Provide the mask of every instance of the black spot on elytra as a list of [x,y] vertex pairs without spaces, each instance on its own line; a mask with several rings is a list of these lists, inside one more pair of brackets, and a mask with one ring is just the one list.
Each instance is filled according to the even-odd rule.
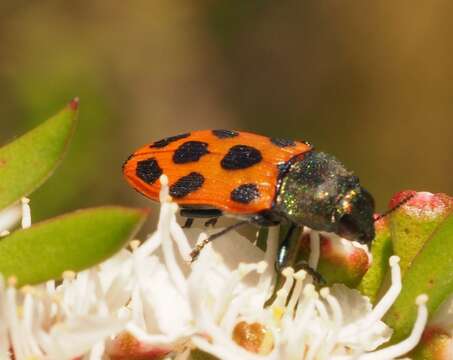
[[140,161],[137,163],[136,174],[140,179],[149,184],[154,183],[161,176],[163,172],[158,163],[153,157],[149,159]]
[[281,138],[270,138],[270,141],[275,145],[279,147],[292,147],[296,145],[295,141],[293,140]]
[[173,162],[177,164],[183,164],[191,162],[195,162],[199,160],[202,156],[209,153],[208,149],[208,144],[204,142],[196,141],[188,141],[179,146],[173,155]]
[[187,137],[190,136],[190,133],[186,133],[182,134],[165,138],[155,142],[151,145],[150,144],[150,148],[162,148],[173,142]]
[[239,134],[237,131],[220,129],[218,130],[212,130],[212,132],[216,137],[220,139],[231,138],[238,136]]
[[191,173],[178,179],[174,184],[170,186],[170,195],[175,198],[180,198],[184,197],[190,193],[200,189],[204,182],[204,177],[199,173],[195,172],[191,172]]
[[230,195],[231,200],[235,201],[236,202],[244,204],[248,204],[254,200],[260,197],[259,189],[258,188],[256,184],[250,183],[249,184],[245,184],[241,185],[233,190]]
[[252,166],[258,163],[262,160],[262,156],[260,151],[250,146],[244,145],[234,145],[228,152],[221,161],[222,168],[229,170],[233,170],[244,169]]

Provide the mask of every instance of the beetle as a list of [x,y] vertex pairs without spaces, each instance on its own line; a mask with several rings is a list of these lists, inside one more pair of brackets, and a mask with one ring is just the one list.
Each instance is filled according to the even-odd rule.
[[[268,137],[242,131],[224,130],[201,130],[168,137],[143,146],[133,153],[123,165],[123,174],[130,185],[148,198],[159,202],[160,183],[159,178],[163,173],[169,178],[169,193],[180,208],[181,215],[188,218],[185,226],[190,226],[194,218],[208,218],[212,225],[219,216],[226,215],[238,218],[238,222],[210,236],[208,242],[239,226],[250,223],[262,226],[290,224],[288,232],[281,244],[276,261],[277,269],[287,266],[294,243],[291,238],[295,229],[301,229],[305,226],[321,231],[333,232],[344,238],[370,245],[375,235],[373,215],[375,206],[372,195],[360,185],[359,179],[332,155],[317,151],[307,142]],[[199,245],[191,254],[195,259],[201,249]]]

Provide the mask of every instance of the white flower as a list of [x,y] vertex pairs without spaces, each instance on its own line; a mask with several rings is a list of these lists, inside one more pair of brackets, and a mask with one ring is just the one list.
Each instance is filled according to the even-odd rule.
[[[69,359],[79,356],[89,359],[124,358],[141,355],[151,359],[160,358],[166,354],[181,359],[187,358],[191,349],[198,348],[221,359],[391,359],[402,356],[417,344],[427,320],[426,296],[417,298],[419,313],[411,335],[401,343],[375,350],[390,338],[391,329],[380,320],[401,291],[401,278],[397,257],[391,257],[392,286],[373,309],[367,298],[343,285],[337,285],[317,291],[310,276],[304,271],[295,272],[290,267],[284,270],[285,281],[272,300],[275,281],[274,261],[278,244],[278,227],[270,228],[265,253],[238,234],[233,232],[205,246],[197,261],[191,264],[188,256],[194,244],[187,237],[203,242],[208,234],[195,230],[183,231],[176,221],[177,206],[169,198],[166,178],[162,176],[161,211],[157,230],[144,242],[133,241],[130,246],[99,266],[77,274],[67,273],[59,286],[52,282],[19,293],[12,287],[0,287],[0,346],[0,360],[9,359],[8,352],[11,348],[16,359]],[[312,232],[310,264],[315,267],[319,256],[319,233]]]
[[31,215],[29,203],[29,198],[22,198],[22,200],[0,211],[0,237],[3,237],[9,235],[11,230],[18,224],[22,221],[21,225],[23,229],[31,226]]
[[[96,351],[96,346],[102,346],[105,339],[121,330],[124,326],[124,322],[107,312],[103,298],[95,295],[90,299],[92,287],[96,282],[89,276],[95,276],[88,271],[80,273],[77,279],[65,279],[60,287],[56,291],[52,282],[36,287],[25,287],[19,292],[14,286],[14,279],[10,279],[10,285],[5,287],[4,280],[0,276],[0,359],[9,359],[9,350],[13,351],[15,359],[71,359],[92,351]],[[80,287],[87,284],[87,288]]]
[[[222,359],[308,359],[316,357],[320,359],[393,358],[403,355],[418,343],[427,317],[424,297],[419,299],[420,316],[412,334],[407,340],[386,350],[374,350],[390,338],[391,330],[380,320],[401,291],[401,280],[397,257],[391,258],[392,276],[392,286],[373,310],[367,298],[363,297],[358,291],[339,285],[317,292],[310,277],[303,270],[296,273],[291,269],[284,270],[285,283],[270,306],[264,306],[273,292],[274,278],[273,264],[278,242],[278,228],[270,228],[267,251],[264,255],[247,240],[236,234],[230,234],[205,247],[196,262],[190,267],[186,257],[192,247],[175,218],[176,206],[168,201],[165,185],[161,197],[163,201],[158,229],[148,241],[134,251],[133,255],[139,269],[136,277],[143,275],[143,283],[137,283],[139,296],[135,301],[140,310],[146,302],[150,303],[149,310],[153,315],[135,317],[125,328],[142,344],[171,347],[177,344],[191,344]],[[262,356],[248,351],[233,338],[239,327],[246,328],[248,324],[260,324],[266,333]],[[208,235],[191,230],[186,233],[202,242]],[[152,262],[155,270],[147,271],[143,266],[145,259]],[[318,251],[314,251],[310,263],[315,264]],[[314,242],[319,249],[319,236],[314,235]],[[159,292],[164,302],[155,301],[159,296]],[[163,251],[159,256],[154,254],[159,250]]]
[[[102,290],[98,272],[94,268],[77,274],[67,272],[62,283],[56,287],[54,281],[34,287],[26,286],[20,290],[16,290],[14,277],[10,278],[6,286],[0,273],[0,360],[10,359],[13,353],[16,360],[27,359],[73,359],[84,354],[97,360],[104,351],[104,343],[107,338],[117,333],[124,328],[125,321],[111,313]],[[31,226],[31,212],[28,199],[23,198],[20,203],[8,208],[0,213],[0,222],[3,226],[4,236],[8,235],[11,229],[20,222],[23,229]]]

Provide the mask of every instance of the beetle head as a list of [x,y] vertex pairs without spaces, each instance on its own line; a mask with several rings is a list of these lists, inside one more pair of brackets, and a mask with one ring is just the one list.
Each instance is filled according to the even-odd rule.
[[373,240],[375,233],[373,216],[374,210],[374,201],[371,195],[364,188],[360,187],[348,192],[341,198],[337,206],[335,220],[339,228],[335,232],[342,237],[351,240],[356,240],[362,243],[369,244]]
[[277,211],[294,223],[317,230],[332,232],[350,240],[355,240],[365,243],[370,243],[374,237],[374,224],[373,220],[374,202],[372,197],[359,183],[359,179],[349,171],[333,156],[320,152],[311,151],[294,160],[285,173],[282,174],[280,186],[275,205]]

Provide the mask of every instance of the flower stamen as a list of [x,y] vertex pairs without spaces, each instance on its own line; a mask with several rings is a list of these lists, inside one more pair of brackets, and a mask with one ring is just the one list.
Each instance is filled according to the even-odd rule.
[[31,209],[29,203],[30,203],[30,199],[24,197],[21,199],[22,209],[22,220],[21,225],[23,229],[25,229],[31,227],[31,221],[32,223],[31,216]]
[[426,305],[429,297],[425,294],[417,296],[416,305],[418,306],[417,317],[409,337],[399,343],[380,350],[363,355],[358,360],[381,360],[396,358],[405,354],[414,348],[420,340],[427,322],[428,316],[428,311]]
[[310,233],[310,252],[308,262],[309,267],[314,270],[318,269],[317,268],[320,256],[320,233],[317,231],[312,230]]

